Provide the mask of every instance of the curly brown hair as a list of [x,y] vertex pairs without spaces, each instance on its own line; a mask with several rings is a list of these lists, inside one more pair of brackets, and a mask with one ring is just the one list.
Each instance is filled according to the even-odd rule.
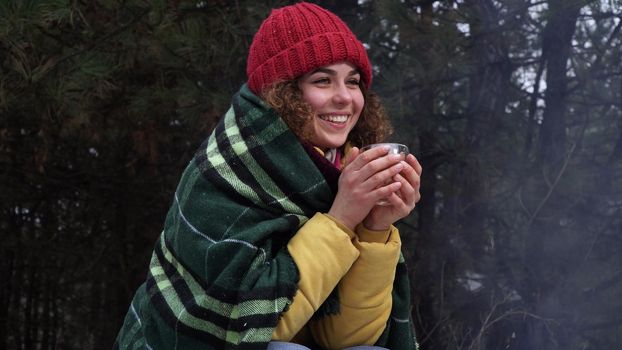
[[[310,105],[304,101],[297,80],[280,81],[275,83],[263,90],[261,96],[269,106],[276,110],[292,131],[302,140],[309,140],[312,132],[309,126],[314,114]],[[349,134],[347,140],[354,146],[360,147],[364,145],[381,142],[387,138],[393,131],[387,114],[378,96],[365,88],[364,84],[359,84],[363,94],[365,103],[358,121]]]

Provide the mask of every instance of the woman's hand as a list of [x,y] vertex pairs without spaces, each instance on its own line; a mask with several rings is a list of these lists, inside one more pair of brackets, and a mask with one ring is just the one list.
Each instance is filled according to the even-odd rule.
[[388,229],[394,222],[410,214],[421,197],[420,192],[420,180],[422,172],[422,167],[413,155],[409,154],[403,162],[403,169],[400,173],[395,175],[393,179],[402,185],[399,190],[399,195],[395,192],[391,193],[386,199],[391,204],[386,206],[374,206],[369,213],[363,220],[363,224],[367,229],[380,231]]
[[[408,175],[409,180],[405,180],[402,176],[398,175],[408,163],[400,161],[401,155],[388,155],[389,147],[377,147],[360,154],[359,148],[353,147],[347,157],[346,162],[347,166],[343,170],[339,179],[338,192],[331,208],[327,213],[352,230],[367,217],[378,200],[388,197],[394,207],[395,197],[399,199],[394,193],[407,184],[411,187],[408,192],[413,192],[411,182],[418,181],[418,177],[413,179]],[[403,180],[389,181],[396,176]],[[371,224],[377,224],[372,220]]]

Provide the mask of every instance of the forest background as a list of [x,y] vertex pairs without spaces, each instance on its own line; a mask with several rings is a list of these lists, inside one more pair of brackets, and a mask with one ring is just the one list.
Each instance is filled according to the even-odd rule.
[[[374,90],[383,98],[397,130],[391,140],[406,143],[423,164],[422,199],[411,216],[399,223],[412,279],[416,329],[422,349],[565,349],[622,349],[622,2],[618,0],[401,0],[317,1],[343,18],[367,46],[374,65]],[[195,150],[227,108],[231,97],[245,80],[245,58],[254,33],[271,8],[283,5],[288,1],[82,0],[0,0],[0,349],[110,349],[136,287],[144,279],[153,245],[159,234],[179,176]]]

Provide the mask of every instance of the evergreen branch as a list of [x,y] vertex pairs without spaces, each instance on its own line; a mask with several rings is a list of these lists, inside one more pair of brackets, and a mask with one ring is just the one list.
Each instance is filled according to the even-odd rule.
[[135,24],[150,12],[150,8],[144,10],[133,18],[130,22],[126,24],[111,32],[104,35],[100,38],[95,39],[92,44],[80,50],[73,52],[62,57],[56,61],[55,66],[56,68],[62,63],[71,59],[75,57],[91,51],[101,46],[106,43],[109,39],[114,37],[124,32]]

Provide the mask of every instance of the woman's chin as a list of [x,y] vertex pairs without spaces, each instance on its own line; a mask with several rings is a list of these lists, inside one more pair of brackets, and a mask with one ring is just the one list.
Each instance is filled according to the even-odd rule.
[[312,140],[312,142],[315,146],[324,150],[328,149],[339,148],[345,144],[346,142],[346,138],[340,139],[342,138],[336,139],[334,138],[332,139]]

